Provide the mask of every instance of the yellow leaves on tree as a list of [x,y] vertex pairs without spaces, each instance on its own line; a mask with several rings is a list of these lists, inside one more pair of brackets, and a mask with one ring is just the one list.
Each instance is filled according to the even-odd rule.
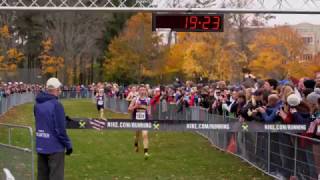
[[6,53],[4,56],[0,56],[0,70],[9,71],[15,71],[17,69],[17,65],[24,59],[24,54],[20,52],[15,48],[10,48]]
[[209,62],[214,60],[210,58],[210,52],[207,52],[209,47],[205,45],[207,44],[206,43],[199,41],[201,42],[197,42],[190,44],[190,45],[185,51],[184,61],[183,68],[186,73],[192,75],[192,74],[196,75],[197,74],[208,77],[210,74],[210,64],[214,64]]
[[147,77],[153,76],[157,73],[158,67],[159,59],[161,51],[159,45],[160,37],[155,34],[151,31],[151,15],[149,14],[139,13],[129,19],[123,32],[119,36],[112,40],[109,46],[109,53],[106,58],[107,58],[105,66],[106,68],[106,74],[109,79],[117,81],[123,79],[131,81],[141,81]]
[[62,57],[52,56],[51,53],[53,46],[53,42],[51,38],[49,38],[47,39],[42,41],[41,46],[42,44],[42,51],[39,57],[42,67],[42,72],[43,74],[52,75],[56,74],[60,68],[61,69],[64,65],[64,60]]
[[13,59],[17,61],[21,61],[24,57],[23,53],[19,52],[16,48],[10,48],[7,52],[8,59]]
[[231,56],[232,52],[227,47],[228,45],[224,43],[224,34],[204,33],[179,33],[177,38],[179,42],[171,47],[166,60],[166,66],[165,70],[168,72],[182,72],[189,78],[201,77],[205,77],[209,79],[219,79],[230,80],[232,73],[231,60]]
[[288,63],[288,74],[291,75],[289,76],[298,79],[302,77],[314,77],[315,73],[320,72],[320,54],[316,55],[315,56],[312,60],[304,61],[296,61]]
[[178,44],[173,45],[168,52],[165,60],[165,64],[164,71],[167,73],[180,73],[182,72],[182,68],[181,68],[184,62],[183,58],[184,58],[185,49],[187,48],[185,42],[184,44],[180,43],[176,43]]
[[10,48],[7,52],[7,67],[6,69],[10,71],[15,71],[17,67],[17,64],[21,62],[24,58],[24,54],[20,52],[15,48]]
[[294,31],[288,27],[281,27],[258,29],[254,29],[255,35],[248,46],[250,53],[242,51],[236,42],[236,37],[222,33],[177,33],[177,42],[169,47],[160,45],[160,37],[151,31],[151,18],[150,14],[138,13],[128,21],[124,30],[119,36],[112,40],[108,48],[108,52],[105,65],[107,77],[111,80],[126,82],[125,81],[133,82],[164,75],[165,76],[173,76],[184,75],[186,79],[202,77],[211,80],[233,80],[240,81],[242,76],[241,71],[242,67],[249,67],[257,77],[264,78],[271,78],[280,79],[290,77],[297,77],[306,76],[311,73],[307,71],[315,72],[320,66],[314,62],[302,62],[300,58],[305,48],[302,38]]
[[314,76],[316,72],[320,72],[320,63],[317,63],[313,61],[308,61],[306,62],[300,62],[302,63],[296,62],[292,62],[288,64],[288,73],[290,77],[298,78],[305,77],[314,77]]
[[5,71],[14,71],[16,70],[18,65],[24,58],[24,54],[17,49],[9,46],[10,43],[8,42],[12,41],[11,34],[11,33],[9,30],[9,26],[7,25],[2,25],[4,26],[0,27],[0,52],[0,70]]
[[288,27],[276,27],[274,28],[269,28],[262,30],[256,34],[252,42],[249,46],[250,50],[253,54],[253,58],[249,66],[255,75],[262,78],[272,78],[281,79],[289,77],[293,75],[292,72],[295,71],[291,68],[296,68],[295,66],[299,65],[299,58],[302,53],[304,49],[304,45],[301,37],[293,30]]
[[11,37],[8,25],[4,25],[3,27],[0,27],[0,37],[6,39],[7,39]]

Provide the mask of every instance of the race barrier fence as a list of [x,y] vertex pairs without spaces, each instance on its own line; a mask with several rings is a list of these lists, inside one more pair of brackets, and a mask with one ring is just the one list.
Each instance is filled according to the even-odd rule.
[[[238,119],[209,113],[208,110],[198,107],[182,108],[173,104],[162,103],[152,108],[152,115],[153,119],[167,121],[170,123],[180,121],[184,121],[182,124],[186,125],[187,121],[192,122],[192,127],[198,127],[199,121],[205,122],[205,126],[219,124],[227,124],[238,123],[239,131],[206,130],[196,129],[192,129],[210,141],[212,145],[221,150],[229,152],[239,157],[267,174],[279,179],[282,177],[287,178],[291,176],[295,176],[299,179],[318,179],[318,174],[320,174],[320,141],[316,139],[303,136],[299,134],[291,133],[296,131],[281,133],[273,133],[270,130],[284,129],[289,127],[277,125],[263,126],[270,129],[266,132],[259,131],[251,132],[243,129],[252,127],[251,123],[239,123]],[[0,161],[0,170],[7,168],[12,172],[14,177],[29,177],[33,180],[34,165],[31,156],[33,156],[32,147],[24,148],[18,147],[11,144],[12,140],[11,132],[21,133],[20,131],[12,130],[20,127],[14,127],[8,128],[8,125],[2,124],[1,128],[12,129],[10,130],[0,130],[0,137],[8,137],[8,143],[2,142],[2,138],[0,138],[0,155],[5,154]],[[31,91],[30,93],[16,94],[1,98],[0,109],[2,114],[12,107],[21,104],[34,101],[34,95]],[[105,107],[116,112],[123,113],[128,113],[128,101],[114,97],[105,97]],[[76,96],[74,92],[66,92],[61,98],[90,98],[95,99],[91,92],[81,96]],[[115,122],[109,127],[117,128],[121,125]],[[165,127],[161,122],[159,128]],[[151,122],[153,129],[155,123]],[[292,126],[296,128],[302,126]],[[4,135],[6,131],[9,135]],[[27,129],[30,127],[21,127]],[[11,167],[11,164],[16,165]]]
[[[4,114],[5,113],[10,109],[15,106],[31,102],[34,102],[35,97],[35,93],[33,92],[27,92],[23,93],[15,93],[5,96],[0,96],[0,115]],[[82,98],[83,99],[92,98],[94,97],[92,92],[90,91],[79,91],[81,92],[73,91],[62,91],[62,92],[60,96],[61,99],[78,99]]]
[[34,101],[34,93],[30,92],[26,92],[28,93],[15,93],[5,97],[0,97],[0,115],[5,113],[6,112],[11,108],[15,106]]
[[[14,125],[8,124],[4,124],[0,123],[0,178],[10,179],[12,175],[14,179],[30,179],[34,180],[34,166],[33,155],[33,136],[31,127]],[[0,96],[0,115],[2,115],[6,112],[13,107],[23,104],[27,103],[34,102],[35,96],[35,92],[25,92],[23,93],[16,93],[5,96]],[[92,98],[92,93],[88,91],[89,92],[81,92],[79,93],[75,91],[63,91],[60,98]],[[25,139],[21,140],[15,139],[16,134],[22,134]],[[25,142],[29,142],[26,145]]]
[[93,93],[92,91],[86,90],[74,91],[76,90],[62,90],[60,97],[60,98],[65,99],[79,99],[94,98]]
[[[33,146],[34,144],[32,128],[27,126],[13,125],[0,123],[0,171],[0,177],[4,177],[4,179],[30,179],[34,180],[34,159]],[[19,135],[19,138],[18,139],[14,138]],[[24,139],[20,139],[22,137]]]
[[[287,131],[288,126],[280,124],[266,124],[257,128],[253,132],[248,130],[258,123],[245,122],[247,123],[240,123],[238,119],[209,113],[209,111],[200,107],[192,107],[186,108],[164,102],[161,102],[160,104],[152,108],[152,117],[154,120],[181,121],[201,121],[207,124],[230,124],[235,123],[240,128],[233,132],[214,129],[202,131],[198,129],[197,133],[208,139],[212,145],[221,150],[232,153],[265,173],[277,179],[289,179],[290,176],[294,176],[299,179],[315,180],[319,179],[320,169],[320,140],[303,136],[302,133],[305,129],[295,133]],[[123,99],[112,97],[106,97],[106,108],[118,112],[123,112],[116,107],[120,106],[128,106],[128,102]],[[266,128],[267,127],[268,131],[258,130],[260,128]],[[289,128],[300,128],[303,126],[293,126]],[[116,124],[117,129],[120,124]],[[281,132],[274,131],[279,129]]]

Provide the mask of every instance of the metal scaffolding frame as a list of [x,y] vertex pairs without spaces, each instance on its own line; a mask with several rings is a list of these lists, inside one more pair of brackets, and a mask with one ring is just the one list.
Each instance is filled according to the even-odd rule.
[[[263,13],[286,14],[320,14],[320,0],[197,0],[195,3],[195,0],[0,0],[0,10],[39,10],[46,11],[50,10],[57,11],[104,11],[151,12],[179,12],[186,13],[184,12],[219,13]],[[245,2],[240,4],[237,2]]]

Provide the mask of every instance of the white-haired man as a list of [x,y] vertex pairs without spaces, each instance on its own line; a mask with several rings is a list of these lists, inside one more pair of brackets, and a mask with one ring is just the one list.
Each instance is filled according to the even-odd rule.
[[34,112],[36,127],[36,150],[38,154],[38,180],[64,180],[64,162],[65,154],[69,156],[72,152],[72,147],[71,142],[67,134],[65,124],[66,126],[66,118],[63,106],[58,100],[58,97],[61,93],[61,85],[60,81],[56,78],[50,78],[46,84],[46,91],[39,93],[36,98],[36,103],[34,107]]

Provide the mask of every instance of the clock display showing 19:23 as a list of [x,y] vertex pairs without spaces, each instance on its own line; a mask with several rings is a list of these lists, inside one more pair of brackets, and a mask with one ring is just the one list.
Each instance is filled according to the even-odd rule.
[[207,14],[203,15],[195,14],[176,14],[178,15],[170,14],[153,14],[153,30],[155,31],[156,29],[167,28],[177,32],[223,32],[223,26],[224,18],[223,14]]
[[221,23],[220,25],[221,17],[219,16],[185,16],[185,29],[188,30],[188,29],[193,30],[198,30],[196,29],[203,30],[207,30],[211,29],[215,31],[217,31],[220,29]]

